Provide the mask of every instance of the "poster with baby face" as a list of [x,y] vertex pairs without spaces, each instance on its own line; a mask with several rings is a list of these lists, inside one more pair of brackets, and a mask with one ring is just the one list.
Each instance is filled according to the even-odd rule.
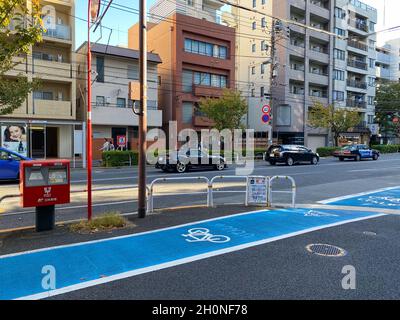
[[20,125],[11,125],[7,126],[1,126],[1,143],[2,147],[15,152],[24,156],[27,157],[27,127]]

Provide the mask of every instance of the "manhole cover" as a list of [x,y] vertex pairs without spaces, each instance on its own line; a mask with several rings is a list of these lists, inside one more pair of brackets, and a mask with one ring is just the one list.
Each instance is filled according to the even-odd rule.
[[343,249],[336,246],[325,244],[311,244],[305,247],[311,253],[323,256],[334,257],[341,257],[346,255],[346,251]]

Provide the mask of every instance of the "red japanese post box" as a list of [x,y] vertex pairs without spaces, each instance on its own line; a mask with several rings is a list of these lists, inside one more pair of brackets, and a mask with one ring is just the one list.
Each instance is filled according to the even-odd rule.
[[55,205],[69,203],[70,201],[70,160],[37,160],[33,161],[21,161],[20,166],[20,191],[22,195],[21,207],[36,207],[36,231],[42,231],[54,229],[55,219]]

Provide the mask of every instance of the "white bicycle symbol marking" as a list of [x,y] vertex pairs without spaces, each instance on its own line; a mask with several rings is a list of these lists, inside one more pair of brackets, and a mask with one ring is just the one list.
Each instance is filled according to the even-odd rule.
[[183,237],[186,237],[191,239],[186,239],[187,242],[201,242],[208,241],[214,243],[225,243],[231,241],[230,237],[222,235],[215,235],[211,234],[209,229],[205,228],[193,228],[188,230],[188,234],[182,234]]
[[[392,207],[396,206],[400,206],[400,198],[396,198],[392,196],[369,196],[369,198],[365,201],[368,203],[376,204],[381,205],[392,206]],[[359,200],[363,200],[361,197]]]
[[306,217],[338,217],[338,215],[330,213],[323,212],[314,210],[309,210],[308,212],[303,215]]

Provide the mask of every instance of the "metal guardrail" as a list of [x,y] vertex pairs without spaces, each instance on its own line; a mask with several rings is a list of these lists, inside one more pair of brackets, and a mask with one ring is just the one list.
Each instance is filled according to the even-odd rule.
[[245,203],[246,207],[248,205],[247,200],[248,200],[247,191],[247,187],[245,191],[236,191],[232,190],[228,191],[220,190],[214,190],[214,184],[215,180],[232,179],[230,180],[239,179],[245,179],[247,184],[247,182],[248,176],[215,176],[210,180],[208,188],[209,188],[209,201],[208,206],[213,208],[214,204],[214,193],[246,193]]
[[[154,185],[159,182],[175,181],[194,180],[204,180],[207,184],[205,188],[207,190],[204,192],[195,192],[179,193],[182,195],[204,194],[208,195],[207,196],[207,206],[209,206],[209,187],[210,181],[207,177],[203,176],[199,176],[197,177],[182,177],[162,178],[158,178],[152,181],[149,188],[149,196],[148,203],[147,212],[150,213],[154,212]],[[176,195],[176,193],[162,193],[162,196],[171,195]]]
[[[289,193],[292,195],[292,199],[291,204],[293,208],[295,207],[296,195],[296,185],[295,181],[292,177],[288,176],[274,176],[269,179],[268,196],[268,206],[271,207],[273,206],[272,198],[273,193]],[[273,182],[276,180],[289,180],[291,183],[291,190],[289,191],[274,191],[273,188]]]

